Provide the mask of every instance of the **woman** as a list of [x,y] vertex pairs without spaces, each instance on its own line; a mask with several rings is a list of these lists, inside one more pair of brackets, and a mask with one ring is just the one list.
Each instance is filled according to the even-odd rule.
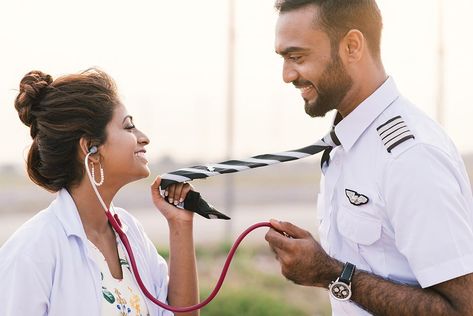
[[[92,69],[82,73],[65,76],[55,80],[40,71],[31,71],[21,80],[19,93],[14,104],[22,122],[29,127],[33,141],[27,159],[28,174],[32,181],[49,191],[58,193],[56,198],[48,208],[40,212],[20,228],[0,249],[0,280],[2,280],[0,300],[0,315],[68,315],[173,315],[159,308],[144,297],[132,276],[123,246],[108,222],[104,210],[89,181],[84,160],[94,145],[98,152],[89,155],[88,162],[91,174],[105,205],[109,207],[116,193],[126,184],[150,176],[145,155],[149,139],[134,124],[124,105],[120,102],[113,81],[102,71]],[[167,265],[134,217],[122,209],[115,208],[133,249],[141,276],[149,291],[160,300],[175,306],[188,306],[198,303],[198,287],[193,239],[193,213],[179,209],[164,200],[158,192],[159,176],[151,186],[152,201],[168,221],[170,233],[170,272],[168,277]],[[168,189],[169,200],[178,201],[184,198],[191,188],[181,184]]]

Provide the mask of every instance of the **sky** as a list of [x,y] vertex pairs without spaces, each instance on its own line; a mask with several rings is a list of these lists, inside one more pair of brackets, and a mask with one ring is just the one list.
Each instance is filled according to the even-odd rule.
[[[152,160],[167,157],[182,161],[218,161],[226,156],[226,124],[228,0],[189,0],[173,1],[151,0],[85,0],[79,1],[57,0],[2,0],[0,4],[0,112],[0,164],[23,164],[30,142],[29,129],[21,123],[13,106],[21,78],[29,71],[35,69],[57,76],[81,71],[91,67],[99,67],[115,79],[122,99],[137,126],[149,136],[148,157]],[[332,120],[331,116],[314,119],[306,116],[299,91],[282,81],[282,59],[274,53],[274,30],[277,14],[273,8],[273,0],[235,0],[235,107],[232,156],[238,158],[269,152],[297,148],[314,142],[325,134]],[[439,30],[439,0],[378,0],[384,19],[382,55],[387,72],[394,77],[401,92],[431,117],[436,119],[438,38]],[[443,26],[445,49],[445,115],[442,119],[443,125],[462,153],[473,153],[473,124],[469,121],[473,114],[473,93],[471,75],[473,67],[471,32],[473,28],[473,0],[443,0]]]

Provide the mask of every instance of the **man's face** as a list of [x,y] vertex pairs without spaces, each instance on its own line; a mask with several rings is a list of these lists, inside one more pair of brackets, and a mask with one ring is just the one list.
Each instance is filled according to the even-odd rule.
[[330,110],[337,109],[351,87],[353,83],[342,62],[337,51],[332,52],[330,40],[327,34],[315,26],[318,7],[310,5],[299,9],[280,14],[276,28],[276,42],[275,46],[276,52],[284,58],[283,75],[283,80],[288,83],[292,83],[301,91],[301,95],[305,102],[306,113],[313,117],[322,117]]

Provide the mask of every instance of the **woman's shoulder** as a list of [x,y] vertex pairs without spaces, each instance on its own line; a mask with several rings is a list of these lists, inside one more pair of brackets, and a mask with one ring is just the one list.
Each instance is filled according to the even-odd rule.
[[123,225],[126,235],[134,241],[136,246],[140,247],[143,251],[149,255],[155,256],[158,255],[160,261],[164,260],[158,254],[155,246],[146,233],[142,225],[138,219],[131,214],[125,210],[121,208],[115,207],[114,209]]
[[119,207],[114,207],[114,210],[118,217],[124,231],[128,237],[130,237],[140,244],[147,245],[149,238],[144,230],[142,225],[138,219],[130,213],[124,209]]
[[122,208],[118,207],[114,207],[114,210],[123,224],[127,226],[127,230],[129,229],[133,230],[133,232],[141,233],[143,232],[143,228],[141,224],[138,219],[126,210]]
[[0,249],[0,257],[5,258],[11,257],[16,258],[24,257],[25,258],[37,258],[47,254],[54,244],[58,242],[61,234],[64,234],[59,222],[49,208],[47,208],[39,212],[26,222],[19,227],[13,234],[3,245]]

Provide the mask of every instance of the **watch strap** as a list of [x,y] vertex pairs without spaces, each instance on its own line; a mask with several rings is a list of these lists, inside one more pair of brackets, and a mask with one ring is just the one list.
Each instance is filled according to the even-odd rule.
[[341,274],[338,280],[346,284],[350,284],[356,268],[356,266],[348,262],[346,262],[344,266]]

